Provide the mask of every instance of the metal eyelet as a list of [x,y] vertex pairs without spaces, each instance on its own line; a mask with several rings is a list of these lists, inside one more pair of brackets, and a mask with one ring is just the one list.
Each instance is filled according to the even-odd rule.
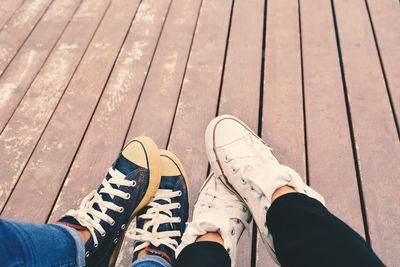
[[267,213],[268,209],[267,206],[263,206],[265,207],[263,208],[265,213]]
[[106,234],[106,232],[104,232],[100,234],[102,235],[100,236],[104,237]]
[[179,203],[178,202],[178,207],[176,208],[180,209],[181,208],[181,204]]
[[240,219],[237,219],[235,220],[236,224],[240,224]]
[[243,212],[247,212],[247,208],[244,206],[243,205],[242,210]]
[[231,170],[232,174],[236,174],[238,171],[238,169],[232,168]]
[[307,193],[307,190],[305,189],[303,189],[304,193]]
[[226,155],[223,157],[223,161],[226,163],[228,163],[230,160]]
[[227,248],[227,253],[230,254],[231,253],[231,249],[229,248]]
[[86,251],[86,255],[85,253],[86,257],[89,257],[90,253],[89,251]]
[[241,177],[240,181],[242,185],[245,185],[246,183],[246,181],[242,178]]
[[136,185],[136,181],[132,181],[132,187],[135,187]]
[[181,218],[179,217],[178,219],[180,220],[178,222],[180,223],[181,222]]
[[248,201],[246,197],[243,197],[243,200],[247,202]]
[[122,206],[119,211],[121,214],[124,210],[124,208]]
[[231,235],[235,235],[235,231],[234,228],[232,228],[231,233]]
[[124,230],[126,226],[124,223],[121,227],[122,230]]
[[178,196],[181,196],[182,195],[182,191],[178,191]]
[[114,245],[115,244],[118,242],[118,238],[115,238],[113,241]]
[[97,248],[98,246],[98,244],[94,244],[94,248]]
[[130,199],[131,198],[131,194],[129,193],[126,194],[126,199]]
[[115,221],[113,221],[109,224],[112,226],[116,225],[115,224]]

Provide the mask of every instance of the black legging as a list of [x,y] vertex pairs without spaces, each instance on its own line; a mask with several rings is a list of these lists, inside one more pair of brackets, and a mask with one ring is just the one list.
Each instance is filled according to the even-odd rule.
[[[333,266],[348,267],[360,266],[364,267],[371,266],[385,266],[360,235],[359,235],[347,225],[328,211],[320,202],[301,193],[290,193],[277,198],[271,206],[267,214],[267,226],[274,239],[274,244],[278,259],[282,266],[297,266],[319,267]],[[230,266],[230,259],[228,254],[220,244],[213,242],[197,242],[186,247],[179,256],[173,267],[212,267],[217,266],[226,267]]]

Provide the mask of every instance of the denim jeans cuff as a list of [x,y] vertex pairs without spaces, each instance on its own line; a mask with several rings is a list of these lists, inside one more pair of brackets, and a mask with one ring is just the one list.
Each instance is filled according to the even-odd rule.
[[171,264],[166,260],[161,257],[154,255],[146,255],[135,261],[129,266],[132,267],[149,266],[160,267],[171,267]]
[[76,266],[84,266],[86,265],[85,258],[85,245],[81,236],[78,232],[78,231],[73,228],[69,227],[65,225],[59,224],[55,224],[55,226],[58,226],[63,228],[64,229],[71,235],[75,242],[76,248]]

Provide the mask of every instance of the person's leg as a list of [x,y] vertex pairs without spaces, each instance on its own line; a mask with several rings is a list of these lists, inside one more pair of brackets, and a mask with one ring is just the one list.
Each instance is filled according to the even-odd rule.
[[146,255],[142,257],[141,257],[133,262],[130,266],[131,267],[171,267],[171,265],[168,261],[163,258],[159,256],[153,255]]
[[230,267],[231,265],[231,260],[229,255],[224,246],[217,242],[211,241],[199,241],[191,244],[185,247],[179,255],[175,264],[174,267],[188,267],[186,266],[195,267],[209,267],[207,266]]
[[[285,266],[379,266],[383,265],[361,237],[350,228],[326,210],[323,197],[307,185],[297,173],[292,169],[279,163],[267,145],[252,131],[245,124],[235,117],[225,115],[213,119],[207,127],[205,139],[207,155],[213,171],[229,187],[239,194],[248,207],[256,223],[264,243],[270,254],[277,263],[281,262]],[[281,197],[276,196],[276,192],[280,193]],[[290,193],[294,191],[299,193]]]
[[320,202],[301,193],[289,193],[278,197],[272,204],[266,216],[268,228],[273,237],[275,249],[279,262],[284,266],[384,266],[362,237],[358,235],[355,231],[328,211]]
[[71,228],[65,226],[49,224],[45,225],[34,224],[18,222],[0,219],[0,244],[1,266],[85,266],[85,250],[83,240],[77,231]]

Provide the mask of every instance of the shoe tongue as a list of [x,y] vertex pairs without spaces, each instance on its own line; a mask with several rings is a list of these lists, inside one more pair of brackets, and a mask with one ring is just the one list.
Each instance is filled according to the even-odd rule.
[[[138,168],[138,166],[126,158],[121,154],[120,155],[117,160],[113,165],[112,168],[117,170],[125,175],[127,175]],[[104,186],[100,186],[97,191],[101,196],[104,201],[112,202],[113,198],[108,194],[102,193],[100,193],[100,191],[103,187]],[[94,204],[93,207],[96,210],[101,212],[105,212],[107,210],[105,209],[102,211],[98,204]],[[118,187],[118,186],[114,184],[110,185],[115,189],[119,188]],[[110,179],[111,178],[110,174],[107,174],[106,179]]]
[[[167,246],[162,244],[158,246],[156,246],[152,244],[150,244],[144,249],[148,254],[160,256],[172,264],[175,260],[175,251],[170,248]],[[163,223],[158,226],[157,231],[158,232],[173,231],[173,224],[169,223]],[[167,204],[168,204],[168,202],[164,200],[157,200],[156,202],[162,205]],[[141,214],[145,214],[147,212],[148,208],[147,206],[146,208],[142,210]],[[133,259],[137,259],[137,256],[138,252],[135,252]],[[164,215],[169,216],[166,212],[160,211],[162,212],[159,213]],[[152,231],[153,227],[152,225],[147,231]],[[134,246],[138,246],[144,242],[139,242]],[[144,224],[148,221],[147,220],[143,222],[141,223]]]

